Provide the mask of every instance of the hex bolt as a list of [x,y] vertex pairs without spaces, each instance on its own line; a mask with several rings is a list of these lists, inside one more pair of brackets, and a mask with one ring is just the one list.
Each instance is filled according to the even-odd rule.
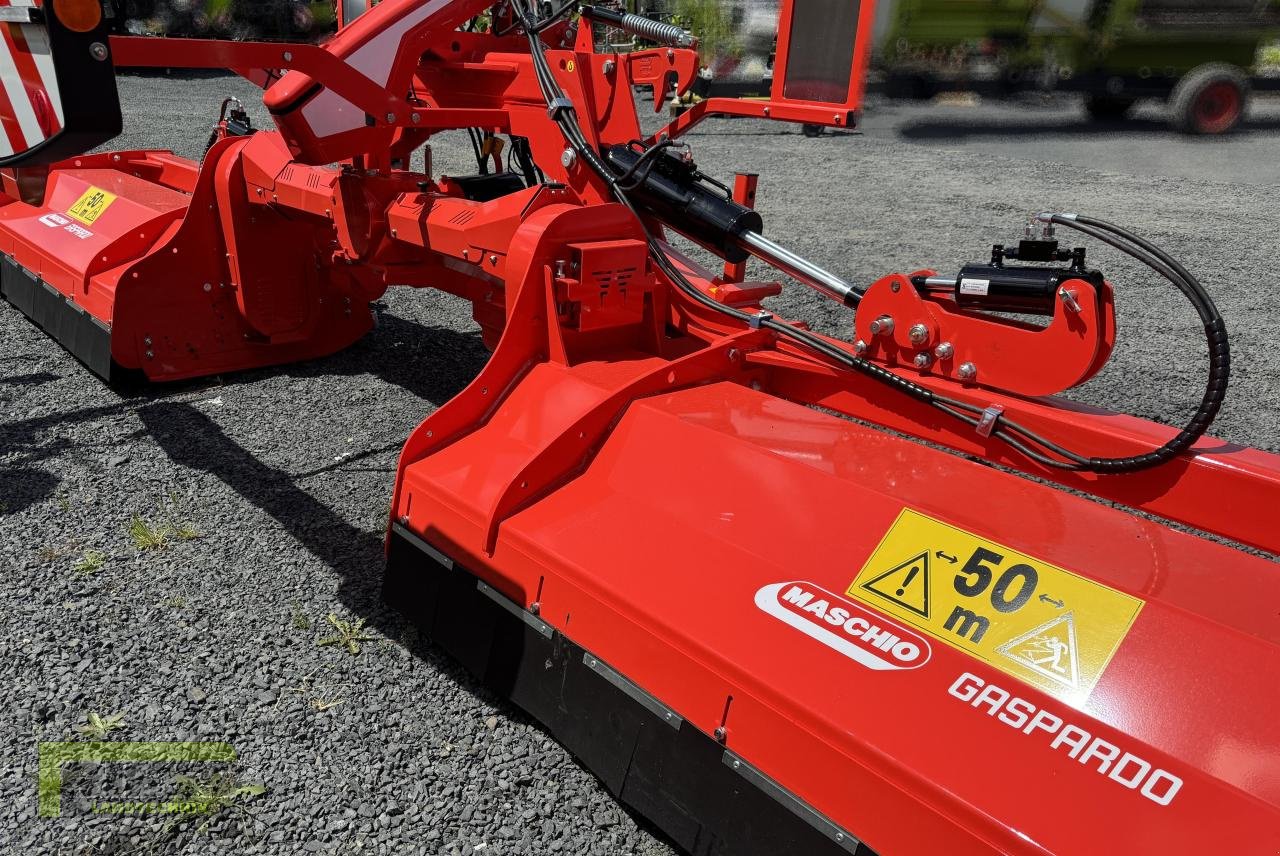
[[713,733],[714,739],[721,743],[725,743],[727,736],[727,731],[722,725],[721,727],[717,727]]
[[489,257],[490,264],[497,265],[499,257],[495,254],[491,254]]
[[154,359],[154,352],[150,350],[147,350],[145,355],[148,360]]
[[408,515],[402,515],[399,519],[399,524],[407,526],[410,519]]
[[535,601],[530,605],[529,610],[531,614],[535,615],[539,615],[540,611],[540,602]]
[[923,370],[931,367],[933,363],[933,357],[927,353],[918,353],[914,359],[914,365],[918,368]]
[[152,337],[146,336],[148,337],[144,337],[144,345],[150,347],[153,343]]
[[396,113],[388,112],[385,118],[387,123],[391,124],[396,121]]
[[108,58],[109,54],[108,48],[101,42],[95,42],[90,45],[89,50],[92,58],[98,61],[104,61]]
[[946,360],[950,359],[954,356],[955,350],[954,345],[949,342],[941,342],[934,350],[935,357],[940,360]]
[[741,357],[741,354],[739,350],[735,348],[730,348],[727,353],[727,359],[732,363],[738,362]]
[[602,69],[605,75],[612,75],[616,69],[616,62],[613,60],[606,60],[603,64]]
[[913,345],[920,346],[926,345],[930,337],[930,332],[928,327],[922,323],[916,323],[909,329],[909,339]]
[[856,354],[860,356],[866,354],[869,349],[869,345],[864,340],[857,340],[854,344],[854,350]]
[[877,336],[885,335],[886,336],[892,334],[894,327],[894,321],[892,317],[888,315],[882,315],[871,323],[869,329],[872,335]]
[[203,283],[203,290],[207,293],[212,291],[212,287],[211,283]]
[[293,61],[293,55],[291,51],[283,51],[283,60],[287,63]]
[[567,170],[573,168],[577,160],[576,152],[574,152],[572,148],[566,148],[563,152],[561,158],[562,166]]
[[965,362],[959,366],[956,376],[965,381],[976,379],[977,372],[977,368],[975,364],[971,362]]

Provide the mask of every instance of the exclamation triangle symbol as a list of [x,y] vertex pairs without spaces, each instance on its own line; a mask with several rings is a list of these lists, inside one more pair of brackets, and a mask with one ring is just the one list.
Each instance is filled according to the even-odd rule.
[[879,596],[923,617],[928,618],[930,614],[930,582],[929,551],[925,551],[862,584],[863,588]]

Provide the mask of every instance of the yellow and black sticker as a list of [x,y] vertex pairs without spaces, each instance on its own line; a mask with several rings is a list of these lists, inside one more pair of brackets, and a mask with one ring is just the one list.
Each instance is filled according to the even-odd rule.
[[72,217],[86,225],[93,225],[97,220],[117,198],[116,195],[96,187],[90,186],[88,190],[83,194],[67,213]]
[[903,510],[846,593],[919,629],[938,640],[1070,703],[1081,704],[1093,689],[1144,605],[1142,600],[909,509]]

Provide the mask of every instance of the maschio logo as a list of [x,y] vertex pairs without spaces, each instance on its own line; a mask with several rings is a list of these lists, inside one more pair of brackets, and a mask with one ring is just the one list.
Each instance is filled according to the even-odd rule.
[[815,584],[803,582],[791,582],[765,586],[756,593],[755,602],[758,608],[827,646],[871,669],[880,670],[914,669],[924,665],[932,655],[930,645],[924,638]]

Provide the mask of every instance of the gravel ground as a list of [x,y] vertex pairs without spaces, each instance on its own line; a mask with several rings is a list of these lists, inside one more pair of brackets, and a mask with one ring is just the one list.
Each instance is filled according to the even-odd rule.
[[[128,398],[109,390],[8,305],[0,309],[0,537],[8,578],[0,640],[0,683],[12,689],[0,713],[0,853],[194,853],[666,854],[671,852],[610,799],[593,779],[524,716],[476,687],[454,664],[415,644],[411,629],[378,602],[382,535],[398,448],[415,423],[463,387],[487,358],[466,306],[447,296],[404,290],[388,294],[378,330],[344,354],[313,363],[146,391]],[[771,236],[857,283],[930,264],[944,270],[985,257],[992,242],[1016,238],[1025,212],[1050,208],[1087,212],[1126,224],[1179,253],[1215,293],[1236,338],[1236,385],[1217,432],[1228,440],[1278,450],[1275,352],[1269,328],[1276,304],[1270,234],[1280,215],[1274,188],[1170,176],[1100,172],[1037,161],[1037,147],[1004,145],[998,157],[974,145],[959,151],[844,133],[809,141],[793,129],[743,121],[707,123],[691,140],[703,169],[727,178],[735,168],[762,173],[760,202]],[[36,742],[75,738],[90,713],[123,716],[108,740],[228,740],[240,756],[229,774],[267,790],[215,815],[205,831],[160,820],[93,815],[84,808],[103,786],[101,770],[86,769],[66,785],[64,817],[36,819]],[[1110,254],[1096,254],[1120,289],[1121,345],[1110,368],[1073,396],[1094,404],[1170,421],[1183,418],[1198,400],[1203,355],[1194,314],[1164,286]],[[129,132],[116,146],[163,146],[196,156],[221,95],[235,91],[252,104],[253,91],[231,79],[122,79]],[[797,287],[773,307],[828,332],[848,334],[848,313]],[[318,642],[334,634],[328,614],[366,623],[359,654]],[[435,149],[441,171],[463,171],[470,154],[457,136]],[[140,549],[140,520],[164,545]],[[1175,148],[1187,142],[1164,135],[1150,145]],[[129,794],[157,785],[130,776]]]

